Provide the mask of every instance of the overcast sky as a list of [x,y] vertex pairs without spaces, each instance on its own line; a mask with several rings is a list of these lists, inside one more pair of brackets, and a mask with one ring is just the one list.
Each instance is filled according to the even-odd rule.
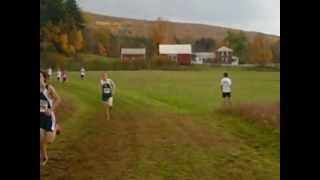
[[270,34],[280,35],[280,0],[78,0],[80,7],[84,10],[96,13],[113,16],[153,20],[159,17],[167,18],[172,21],[191,22],[215,25],[240,29],[245,30],[262,32]]

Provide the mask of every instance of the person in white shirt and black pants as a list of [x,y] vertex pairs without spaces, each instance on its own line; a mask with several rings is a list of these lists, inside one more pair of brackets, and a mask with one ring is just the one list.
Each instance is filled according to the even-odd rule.
[[82,80],[84,79],[85,75],[85,68],[83,67],[81,67],[80,72],[80,76]]
[[223,75],[224,76],[221,81],[220,83],[222,94],[222,96],[224,100],[224,105],[231,105],[231,88],[232,82],[230,78],[228,77],[228,73],[225,72]]

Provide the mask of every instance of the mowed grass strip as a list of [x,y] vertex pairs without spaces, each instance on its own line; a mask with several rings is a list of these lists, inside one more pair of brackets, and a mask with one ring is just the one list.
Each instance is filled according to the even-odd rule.
[[[224,180],[280,179],[279,132],[255,124],[240,117],[216,111],[222,105],[219,84],[223,71],[216,68],[214,71],[114,71],[108,72],[117,85],[117,90],[114,101],[115,105],[112,120],[106,122],[100,98],[99,80],[100,72],[89,72],[85,80],[81,81],[78,72],[70,73],[70,78],[68,84],[60,84],[52,81],[59,93],[70,105],[68,115],[62,112],[59,116],[64,130],[57,140],[49,149],[49,154],[51,158],[47,167],[41,168],[41,179],[107,179],[146,179],[150,180],[163,179],[220,179]],[[233,102],[241,102],[247,100],[261,104],[270,103],[279,101],[279,89],[280,85],[278,72],[260,72],[231,70],[230,74],[233,81]]]

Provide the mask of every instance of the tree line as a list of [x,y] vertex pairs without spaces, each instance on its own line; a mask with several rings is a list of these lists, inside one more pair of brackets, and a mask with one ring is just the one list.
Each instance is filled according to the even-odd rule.
[[195,52],[210,52],[223,45],[234,49],[234,54],[240,58],[240,63],[254,63],[263,64],[280,62],[280,39],[276,42],[272,42],[260,33],[250,43],[245,33],[241,31],[237,32],[228,31],[225,38],[221,43],[212,38],[202,38],[195,40],[178,39],[176,35],[176,29],[174,23],[162,18],[157,19],[151,23],[148,36],[144,37],[132,36],[128,30],[124,30],[114,34],[109,28],[87,28],[86,21],[76,1],[77,0],[40,0],[40,44],[41,52],[52,49],[68,56],[77,55],[78,52],[85,52],[92,53],[104,56],[119,57],[121,48],[126,48],[130,47],[141,48],[143,47],[147,49],[147,57],[152,58],[158,56],[158,51],[159,44],[166,43],[190,43]]
[[[235,32],[228,31],[223,41],[221,42],[216,41],[214,38],[201,38],[195,41],[187,41],[184,43],[191,43],[193,51],[198,52],[212,52],[217,48],[224,45],[233,49],[233,54],[240,58],[240,63],[268,64],[269,63],[280,63],[280,40],[273,42],[266,37],[260,33],[256,35],[252,42],[250,42],[246,34],[243,31]],[[157,50],[159,44],[164,43],[183,43],[183,40],[179,40],[176,36],[176,30],[173,23],[163,19],[159,18],[153,22],[150,31],[150,38],[152,42],[153,49]]]

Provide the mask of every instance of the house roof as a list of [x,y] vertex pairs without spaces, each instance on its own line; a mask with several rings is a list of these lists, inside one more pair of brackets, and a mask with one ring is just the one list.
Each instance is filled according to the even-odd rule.
[[160,54],[192,54],[192,49],[191,44],[162,44],[160,45],[159,46],[159,50]]
[[233,52],[233,50],[227,47],[223,46],[221,47],[216,51],[221,52]]
[[146,54],[146,49],[144,48],[121,48],[121,54],[125,54],[136,55]]

